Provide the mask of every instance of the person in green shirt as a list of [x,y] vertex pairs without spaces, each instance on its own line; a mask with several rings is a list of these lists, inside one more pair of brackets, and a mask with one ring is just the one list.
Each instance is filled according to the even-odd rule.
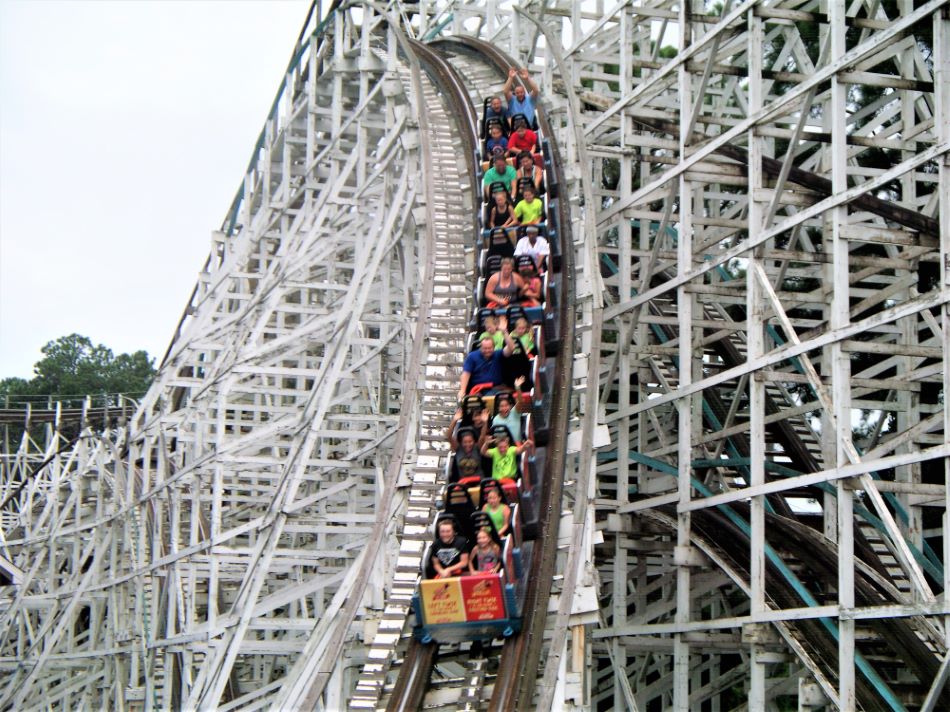
[[491,315],[484,318],[484,326],[485,330],[479,337],[479,342],[484,339],[491,338],[494,344],[495,350],[503,349],[505,342],[505,329],[507,325],[507,319],[501,316]]
[[521,225],[536,224],[540,223],[543,212],[543,202],[536,195],[535,189],[530,185],[524,185],[522,192],[522,199],[516,205],[514,209],[515,216]]
[[527,438],[521,445],[515,446],[511,445],[508,438],[504,436],[500,438],[492,438],[485,441],[481,448],[482,454],[491,458],[492,464],[492,477],[497,480],[506,479],[515,479],[518,473],[517,458],[526,449],[533,446],[533,441]]
[[528,319],[524,317],[520,317],[516,320],[514,329],[511,333],[512,338],[518,340],[526,353],[533,357],[537,354],[536,348]]
[[510,519],[511,511],[509,506],[502,501],[500,490],[496,487],[492,487],[485,492],[486,502],[482,508],[490,517],[497,533],[499,537],[505,537],[509,532]]
[[483,181],[484,192],[486,201],[490,198],[489,193],[492,183],[499,182],[504,184],[510,195],[514,195],[517,181],[517,172],[514,167],[510,165],[503,154],[499,154],[494,157],[492,167],[485,173]]

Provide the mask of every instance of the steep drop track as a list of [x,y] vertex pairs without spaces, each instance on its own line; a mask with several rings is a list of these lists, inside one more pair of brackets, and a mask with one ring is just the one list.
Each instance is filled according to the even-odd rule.
[[[456,705],[469,709],[480,709],[479,692],[488,683],[486,672],[495,671],[489,708],[493,710],[528,709],[532,700],[556,558],[556,526],[559,521],[573,344],[569,338],[562,338],[553,381],[554,387],[544,415],[551,434],[544,466],[539,528],[529,571],[522,633],[506,641],[500,655],[490,653],[472,657],[467,651],[466,674],[454,682],[459,689]],[[437,41],[431,45],[437,52],[413,42],[413,46],[424,67],[463,120],[473,105],[480,108],[482,100],[498,92],[513,61],[487,43],[466,38]],[[435,645],[424,645],[414,640],[409,644],[398,678],[388,700],[387,710],[416,710],[423,704],[427,685],[438,656]],[[561,260],[561,270],[557,278],[557,332],[564,337],[573,333],[573,255],[565,227],[570,225],[570,217],[563,201],[558,201],[558,219]],[[563,185],[557,146],[543,113],[539,111],[539,123],[550,148],[550,185]],[[465,87],[464,93],[459,94],[460,81]]]
[[[431,536],[429,526],[434,513],[449,450],[443,434],[456,403],[459,373],[458,355],[464,350],[470,311],[470,290],[464,275],[473,264],[472,234],[476,228],[475,211],[479,193],[474,181],[475,124],[473,115],[460,86],[452,90],[453,78],[445,67],[432,70],[433,54],[417,43],[409,43],[421,63],[421,88],[426,110],[421,139],[427,142],[431,162],[439,170],[423,170],[431,197],[430,216],[435,239],[429,259],[433,260],[435,277],[433,301],[430,310],[415,317],[431,321],[422,389],[421,434],[400,542],[399,554],[391,590],[349,705],[350,709],[377,709],[384,690],[392,661],[396,659],[416,583],[422,555]],[[424,689],[436,647],[411,643],[402,667],[426,673],[405,677],[411,694]],[[405,84],[413,81],[407,69],[400,77]]]

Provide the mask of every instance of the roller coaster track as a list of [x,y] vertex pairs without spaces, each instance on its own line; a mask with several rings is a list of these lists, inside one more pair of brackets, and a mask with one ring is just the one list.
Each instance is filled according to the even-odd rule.
[[[835,589],[837,550],[831,542],[795,518],[785,498],[804,494],[792,491],[768,498],[776,513],[769,513],[767,531],[770,548],[768,582],[773,604],[778,608],[823,604],[822,592]],[[899,660],[919,678],[917,689],[905,681],[901,696],[924,694],[940,668],[940,657],[946,654],[941,632],[934,628],[924,616],[870,621],[868,637],[860,645],[867,653],[855,652],[859,671],[857,696],[863,710],[892,710],[898,697],[874,669],[884,660]],[[742,588],[748,590],[749,514],[735,506],[705,511],[694,523],[693,542]],[[855,531],[856,589],[859,605],[906,605],[907,582],[871,524]],[[838,658],[836,626],[827,620],[784,621],[774,625],[833,701],[836,697]],[[790,464],[798,473],[815,472],[820,469],[820,446],[807,422],[798,428],[785,419],[769,425],[766,430],[790,458]],[[732,332],[709,345],[728,368],[743,362],[744,343]],[[722,430],[727,406],[715,391],[704,393],[703,414],[710,430]],[[740,434],[725,438],[732,455],[740,460],[749,456],[748,444]],[[766,411],[777,412],[776,401],[787,401],[788,395],[772,383],[766,389]],[[733,319],[720,305],[704,305],[706,319],[727,325]],[[668,318],[676,314],[674,303],[656,299],[648,305],[653,315]],[[657,359],[653,366],[668,383],[676,380],[677,362],[667,365]],[[675,532],[675,512],[655,513],[647,515]],[[668,327],[654,323],[653,329],[662,344],[674,337]],[[945,689],[940,703],[950,706],[950,694]],[[743,466],[727,468],[743,474]]]
[[[874,621],[855,656],[858,669],[857,700],[863,710],[899,709],[897,699],[925,695],[940,666],[940,658],[945,655],[941,633],[922,616]],[[837,552],[833,544],[806,525],[794,520],[784,496],[770,498],[779,514],[768,514],[770,559],[767,583],[776,608],[823,604],[822,591],[834,590]],[[872,526],[856,530],[856,590],[859,606],[906,604],[904,577],[890,578],[900,570]],[[731,512],[707,512],[698,517],[694,543],[718,562],[740,587],[748,589],[748,518],[735,506]],[[774,625],[832,700],[836,700],[838,657],[837,629],[832,621],[783,621]],[[537,628],[525,623],[525,634],[506,644],[492,696],[492,709],[528,708],[534,676],[528,673],[532,632],[543,631],[543,615]],[[783,418],[767,428],[773,438],[791,458],[792,466],[800,473],[820,470],[820,444],[805,419],[799,427]],[[416,709],[422,698],[427,673],[419,672],[434,661],[431,656],[418,656],[397,685],[397,691],[411,693],[389,709]],[[479,52],[502,70],[513,62],[477,40],[465,39],[435,43],[438,48],[465,46],[467,52]],[[727,368],[743,362],[744,344],[733,334],[715,342],[712,347]],[[459,61],[458,50],[454,51],[453,63],[475,86],[474,98],[483,98],[497,87],[474,67]],[[898,661],[918,678],[917,684],[882,678],[879,669],[889,661]],[[711,392],[703,406],[712,428],[720,430],[727,407]],[[777,402],[788,403],[788,394],[773,383],[766,388],[766,413],[778,412]],[[706,305],[706,318],[727,325],[731,319],[728,311],[717,305]],[[748,457],[748,448],[738,436],[727,439],[738,457]],[[553,566],[553,558],[538,557],[536,564]],[[950,705],[950,697],[945,690],[940,703]],[[905,215],[887,215],[893,219],[906,223]],[[675,531],[672,517],[665,524]],[[526,606],[527,616],[538,608]],[[731,536],[720,536],[726,530]]]
[[[385,683],[387,671],[408,614],[423,553],[430,538],[429,528],[448,454],[444,431],[455,405],[459,378],[458,355],[465,350],[470,292],[465,275],[472,275],[473,251],[469,237],[473,233],[479,192],[474,180],[475,124],[470,105],[457,99],[458,92],[441,92],[432,75],[440,77],[443,86],[452,80],[449,72],[425,46],[411,41],[411,47],[426,71],[420,72],[425,105],[431,169],[425,170],[430,195],[434,196],[433,217],[435,236],[433,248],[435,292],[429,313],[418,317],[429,321],[428,359],[423,372],[423,432],[401,535],[398,562],[388,600],[368,652],[368,657],[350,703],[351,709],[375,709]],[[432,647],[415,645],[407,655],[411,658],[431,659]],[[404,71],[402,81],[410,81]],[[451,119],[458,116],[458,125]]]
[[121,417],[128,417],[135,412],[135,407],[112,406],[114,407],[67,408],[55,409],[42,408],[36,409],[14,408],[0,409],[0,425],[17,425],[41,423],[70,422],[104,422]]
[[[556,560],[556,536],[546,535],[559,518],[572,346],[569,339],[564,339],[554,379],[554,393],[546,415],[553,436],[546,457],[538,539],[534,543],[525,604],[523,633],[506,642],[498,660],[476,656],[463,663],[468,673],[448,682],[449,686],[458,688],[457,703],[465,709],[480,709],[482,689],[486,684],[486,673],[497,668],[492,687],[490,709],[525,709],[531,701],[547,613],[547,606]],[[432,79],[438,83],[445,99],[473,141],[476,131],[470,108],[498,89],[513,61],[487,43],[466,38],[433,43],[437,51],[415,42],[411,44]],[[389,696],[386,710],[415,710],[422,706],[437,654],[436,646],[412,639],[408,643],[396,682]],[[364,667],[351,708],[373,708],[383,692],[387,663],[396,652],[397,641],[391,636],[378,637],[369,655],[371,662]],[[562,234],[562,267],[560,277],[558,328],[560,334],[570,334],[573,318],[571,302],[572,258]],[[419,554],[416,536],[418,520],[406,521],[401,553],[411,546]],[[541,127],[550,142],[557,185],[561,183],[558,153],[549,126],[541,114]],[[433,124],[431,134],[436,142],[451,133],[451,126]],[[394,585],[393,601],[404,610],[406,591]],[[469,175],[475,176],[471,161],[477,148],[466,141]],[[559,200],[559,224],[569,225],[566,207]],[[447,116],[434,100],[428,106],[435,107],[429,120]],[[412,579],[418,570],[418,558],[413,558]]]
[[[524,609],[523,633],[505,643],[490,704],[492,710],[527,709],[531,707],[547,614],[547,605],[556,564],[556,532],[552,530],[560,520],[561,487],[563,478],[569,395],[573,355],[573,345],[569,335],[573,333],[573,255],[568,230],[570,222],[566,201],[558,199],[562,264],[560,286],[559,330],[562,346],[554,379],[554,401],[548,416],[552,435],[546,463],[538,538],[535,542],[535,553],[528,575],[529,584]],[[497,91],[507,72],[516,62],[489,43],[467,37],[436,43],[438,49],[451,52],[453,64],[459,66],[465,59],[486,62],[496,71],[495,85],[478,85],[472,82],[472,94],[483,98]],[[555,183],[560,186],[565,185],[558,148],[550,125],[543,111],[538,114],[540,127],[550,144]],[[474,74],[463,70],[462,75],[468,77]]]
[[[0,705],[97,706],[98,696],[124,706],[135,699],[156,707],[204,709],[251,704],[287,708],[306,705],[325,693],[345,646],[392,521],[407,499],[400,471],[407,465],[418,465],[408,498],[410,522],[415,504],[431,502],[436,483],[443,416],[455,399],[458,356],[464,348],[469,291],[464,265],[471,265],[474,200],[464,154],[458,158],[458,135],[430,136],[423,105],[438,105],[437,93],[402,63],[380,16],[364,17],[360,45],[344,30],[348,19],[334,5],[295,52],[238,197],[213,242],[208,272],[200,281],[148,407],[141,409],[121,448],[108,449],[123,487],[95,487],[100,507],[73,508],[89,543],[60,560],[66,609],[54,603],[34,650],[6,655]],[[298,465],[304,487],[279,485],[242,504],[190,509],[198,548],[172,557],[170,569],[195,564],[192,574],[179,581],[147,552],[161,550],[159,498],[141,476],[120,457],[151,468],[147,428],[164,426],[152,415],[167,408],[193,422],[207,412],[194,402],[197,379],[208,377],[211,389],[232,387],[224,360],[215,365],[190,342],[204,328],[229,342],[227,360],[252,347],[255,337],[269,331],[249,379],[266,378],[291,364],[262,362],[281,350],[285,360],[298,348],[300,379],[282,382],[287,403],[309,391],[305,407],[281,410],[267,394],[234,397],[246,404],[267,399],[265,437],[297,416],[302,427],[287,432],[295,451],[276,465],[285,474]],[[306,608],[318,616],[306,642],[286,620],[272,626],[294,659],[263,685],[238,682],[250,613],[259,597],[302,581],[280,574],[265,582],[289,548],[300,546],[301,562],[336,552],[346,558],[349,590],[339,589],[329,607]],[[107,611],[134,632],[114,655],[78,655],[93,662],[96,674],[60,677],[48,662],[62,639],[93,647],[88,621],[74,625],[88,587],[94,585],[124,599]],[[245,516],[258,504],[275,514],[261,530],[275,556],[224,572],[196,560],[214,547],[218,523]],[[187,605],[193,622],[210,610],[246,612],[219,629],[224,645],[188,661],[167,649],[166,618],[185,609],[155,605],[170,596]],[[336,542],[325,536],[324,553],[314,554],[314,540],[295,523],[288,501],[301,494],[312,531],[320,508],[334,500],[333,492],[303,492],[333,485],[333,473],[366,462],[367,496],[356,492],[357,477],[340,483],[372,511],[330,510],[321,537],[338,529],[346,547],[332,553]],[[0,610],[4,644],[24,646],[16,626],[30,612],[15,599]],[[235,430],[219,421],[206,432],[222,439],[250,441],[262,433],[251,420]],[[148,661],[128,673],[111,671],[111,664],[130,651]],[[409,163],[419,167],[440,166],[438,186],[406,174]],[[219,302],[216,288],[236,272],[249,281]],[[17,547],[41,546],[47,531],[17,533]],[[228,465],[225,497],[236,496],[241,467]],[[325,570],[308,579],[322,597],[325,584],[343,583]],[[346,434],[321,453],[315,445],[340,423]],[[188,438],[174,436],[160,445],[163,453],[187,446]],[[194,494],[208,504],[209,478],[197,478]],[[268,314],[285,306],[310,315],[271,318]],[[394,435],[399,443],[390,456],[375,449]],[[271,324],[255,334],[233,329],[232,319],[251,331],[250,323]],[[30,491],[57,491],[38,478],[28,479]],[[393,617],[385,610],[376,638],[382,640]],[[280,476],[257,480],[255,487],[290,481]],[[343,72],[359,71],[360,83],[343,83]],[[32,694],[33,685],[51,693],[47,701]],[[96,447],[111,448],[112,441],[90,437]],[[314,332],[290,335],[304,321]],[[424,532],[430,513],[425,508],[418,528]],[[257,669],[269,678],[274,671],[267,663]],[[204,465],[211,459],[198,455],[190,464]],[[123,501],[103,500],[122,489]],[[11,529],[29,518],[11,516]],[[419,98],[411,111],[405,96]],[[252,444],[253,458],[264,451]]]
[[[904,679],[900,683],[902,696],[915,695],[922,699],[940,666],[936,652],[944,653],[941,634],[922,616],[870,622],[868,639],[862,641],[861,651],[854,652],[861,674],[858,681],[858,701],[860,709],[879,711],[903,708],[896,701],[896,685],[879,677],[876,669],[896,658],[904,662],[920,681],[916,684]],[[837,551],[831,543],[805,524],[772,513],[768,516],[769,564],[767,579],[771,606],[779,610],[801,606],[809,591],[815,591],[810,605],[822,605],[818,598],[835,585]],[[742,590],[750,591],[748,524],[748,509],[733,505],[705,511],[696,519],[693,543]],[[772,624],[799,659],[811,672],[833,702],[839,704],[836,697],[838,645],[834,624],[827,619],[777,620]],[[859,605],[901,604],[903,597],[892,581],[875,570],[872,562],[863,559],[857,562],[856,589]],[[675,512],[671,509],[643,514],[644,519],[654,522],[660,530],[675,531]],[[950,704],[950,698],[945,691],[940,699],[943,706]]]

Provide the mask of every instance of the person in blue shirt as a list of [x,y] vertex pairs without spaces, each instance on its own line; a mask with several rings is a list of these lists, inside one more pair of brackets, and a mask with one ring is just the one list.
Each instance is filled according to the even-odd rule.
[[[511,67],[508,74],[508,79],[503,88],[507,101],[507,114],[509,118],[519,114],[523,114],[531,126],[535,124],[535,103],[539,93],[539,89],[528,73],[527,69],[523,68],[519,70]],[[515,83],[515,78],[520,78],[521,82]]]
[[473,351],[465,358],[458,396],[460,402],[468,392],[477,392],[497,386],[504,387],[502,376],[502,361],[511,355],[514,346],[509,343],[502,349],[495,350],[495,345],[491,338],[481,339],[478,350]]
[[486,143],[487,152],[490,157],[495,153],[496,146],[503,154],[507,152],[508,144],[508,139],[503,135],[501,126],[497,124],[492,124],[490,131],[490,135]]

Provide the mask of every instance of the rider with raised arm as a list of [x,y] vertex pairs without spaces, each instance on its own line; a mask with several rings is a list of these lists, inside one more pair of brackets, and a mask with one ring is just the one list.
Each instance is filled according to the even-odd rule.
[[[509,118],[519,114],[524,115],[531,126],[535,124],[536,108],[535,103],[539,93],[538,87],[531,78],[526,68],[509,68],[508,79],[503,88],[508,103],[507,114]],[[519,78],[522,82],[515,82]]]
[[456,435],[456,426],[462,419],[463,414],[460,407],[454,415],[447,429],[446,438],[454,452],[454,481],[475,477],[482,478],[482,456],[479,450],[482,440],[487,437],[487,421],[483,421],[479,427],[461,427]]
[[[497,396],[498,412],[491,421],[491,426],[505,426],[517,445],[523,440],[523,435],[521,418],[522,400],[522,387],[527,379],[520,375],[515,381],[515,394],[502,394]],[[479,440],[480,446],[484,440]]]
[[506,479],[514,479],[518,473],[517,459],[524,451],[533,449],[534,444],[531,439],[526,439],[519,445],[511,445],[509,438],[505,436],[493,437],[485,441],[480,448],[481,452],[492,459],[492,478],[497,480]]
[[502,374],[502,364],[504,359],[511,355],[512,345],[507,343],[503,349],[495,350],[492,338],[488,338],[481,341],[478,349],[469,353],[464,362],[458,395],[459,402],[470,392],[478,392],[503,385]]

